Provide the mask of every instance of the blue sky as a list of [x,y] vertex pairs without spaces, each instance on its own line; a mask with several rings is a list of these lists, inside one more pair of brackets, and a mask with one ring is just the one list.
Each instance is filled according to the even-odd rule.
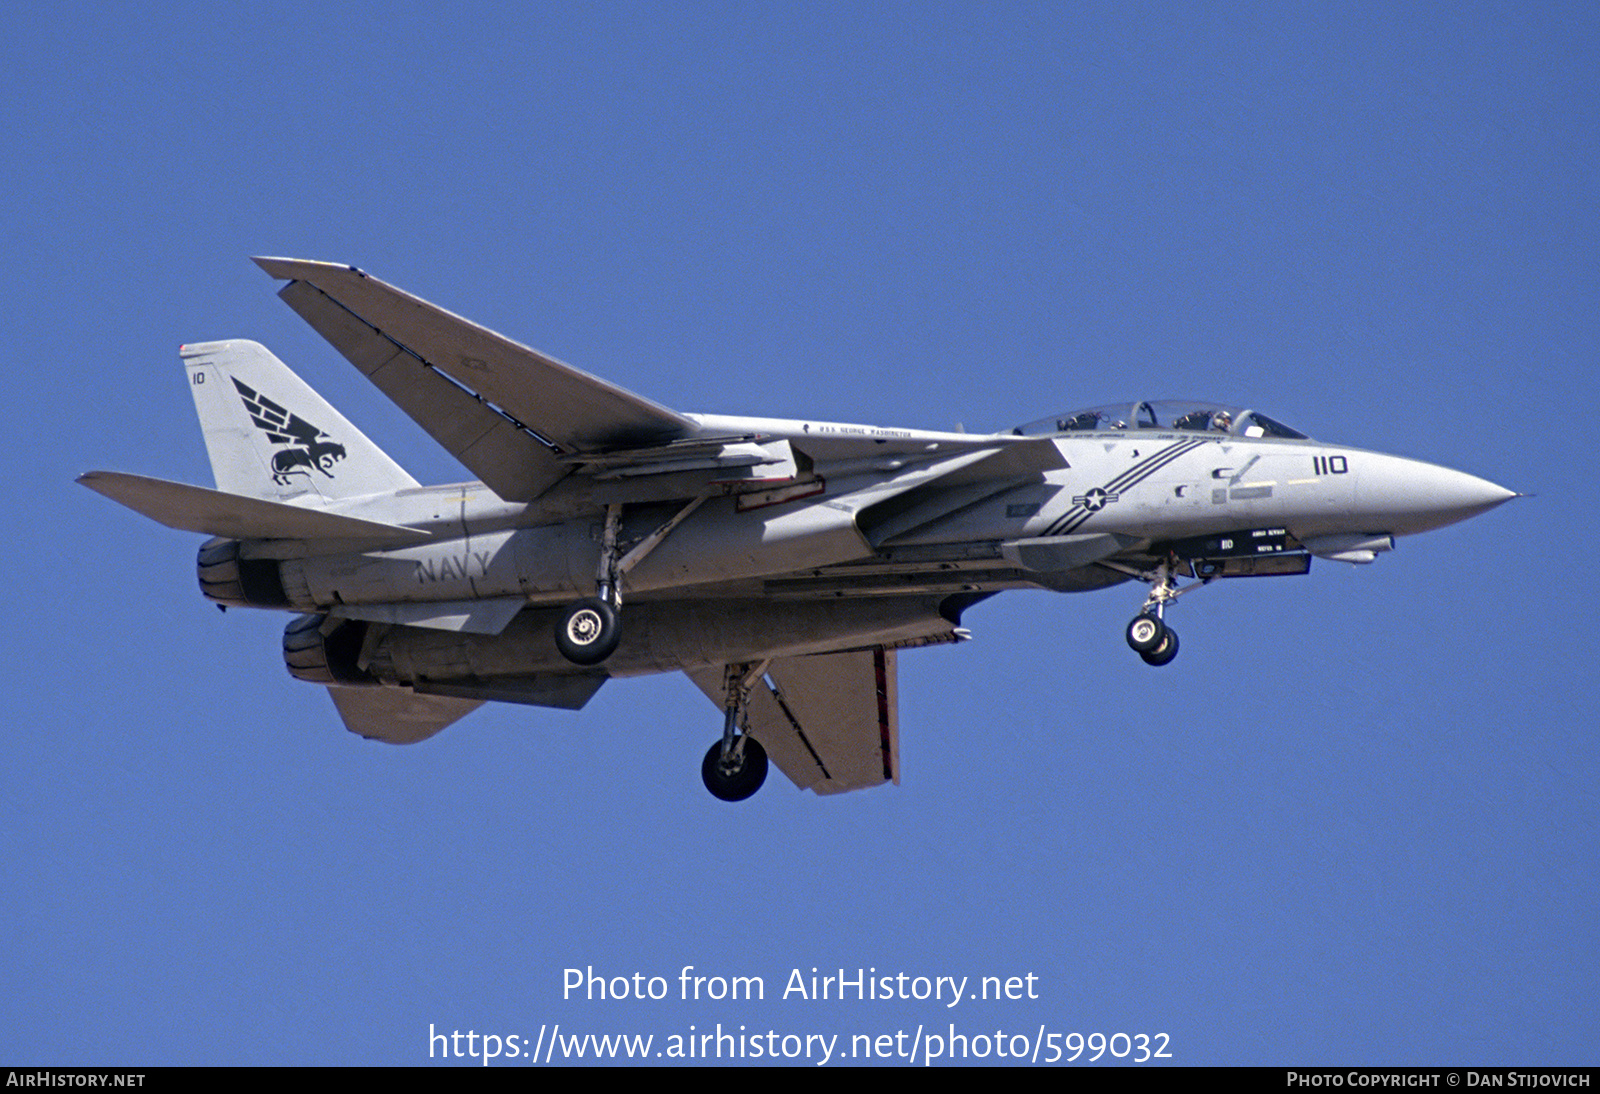
[[[1597,44],[1593,5],[813,5],[244,5],[141,8],[65,4],[4,18],[2,285],[13,427],[5,455],[9,712],[0,741],[0,1061],[19,1064],[428,1063],[429,1027],[534,1039],[541,1028],[668,1037],[716,1027],[849,1037],[912,1030],[1166,1034],[1176,1063],[1595,1063],[1600,810],[1588,576],[1595,521]],[[251,253],[344,261],[677,409],[989,430],[1119,398],[1182,396],[1251,404],[1319,438],[1437,461],[1537,496],[1411,541],[1367,569],[1320,562],[1309,577],[1223,583],[1177,606],[1183,656],[1156,672],[1128,652],[1120,635],[1142,592],[1010,593],[967,614],[976,641],[901,658],[902,786],[820,801],[775,779],[742,808],[712,801],[696,773],[719,716],[681,676],[612,683],[581,713],[489,706],[421,747],[383,748],[346,735],[325,695],[282,671],[278,614],[215,611],[194,588],[195,537],[157,527],[71,483],[91,467],[211,483],[175,350],[183,342],[244,336],[265,342],[421,480],[458,481],[463,471],[274,297]],[[1037,976],[1039,999],[963,1003],[783,1000],[791,969],[933,976]],[[682,966],[766,981],[762,1003],[563,1000],[565,968],[676,979]]]

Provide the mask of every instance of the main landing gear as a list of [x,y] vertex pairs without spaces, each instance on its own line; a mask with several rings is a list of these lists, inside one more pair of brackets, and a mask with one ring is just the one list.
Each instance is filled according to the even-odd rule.
[[617,649],[621,639],[622,578],[703,502],[708,495],[700,495],[690,500],[670,519],[634,545],[624,554],[619,540],[622,504],[607,505],[596,582],[596,595],[578,600],[567,607],[555,627],[554,640],[561,654],[576,665],[590,666],[604,662]]
[[723,801],[735,802],[747,799],[759,790],[767,776],[768,760],[764,747],[748,733],[747,712],[750,689],[766,670],[769,661],[731,664],[725,667],[725,719],[722,739],[713,745],[707,753],[702,764],[702,779],[712,795]]
[[619,606],[603,595],[579,600],[568,607],[557,625],[555,639],[558,649],[568,660],[580,665],[595,665],[607,659],[615,650],[620,642],[621,631]]
[[1178,635],[1164,621],[1164,608],[1179,596],[1208,584],[1211,578],[1202,578],[1198,582],[1181,588],[1176,585],[1174,572],[1179,563],[1175,557],[1169,557],[1151,571],[1127,571],[1131,575],[1150,583],[1151,590],[1144,605],[1127,627],[1126,638],[1129,646],[1149,665],[1162,666],[1171,662],[1177,655],[1179,648]]

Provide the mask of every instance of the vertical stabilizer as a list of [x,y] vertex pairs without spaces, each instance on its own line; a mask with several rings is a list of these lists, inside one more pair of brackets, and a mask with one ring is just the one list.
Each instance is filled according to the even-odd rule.
[[346,498],[416,486],[415,480],[268,350],[252,340],[232,340],[183,346],[180,351],[204,434],[218,491],[280,501]]

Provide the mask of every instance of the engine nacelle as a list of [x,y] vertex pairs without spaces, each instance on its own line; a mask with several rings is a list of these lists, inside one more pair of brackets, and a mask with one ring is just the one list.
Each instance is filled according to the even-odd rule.
[[325,615],[300,615],[286,627],[283,638],[283,654],[289,673],[298,679],[318,684],[348,686],[379,685],[380,681],[360,666],[369,623],[362,621],[331,619]]
[[198,579],[202,594],[219,604],[267,608],[288,608],[291,604],[282,581],[279,562],[271,559],[248,559],[240,557],[240,542],[232,539],[212,539],[201,545],[197,560]]

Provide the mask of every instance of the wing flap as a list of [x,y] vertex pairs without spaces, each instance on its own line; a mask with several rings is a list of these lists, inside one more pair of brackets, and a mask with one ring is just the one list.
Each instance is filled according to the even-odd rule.
[[[771,761],[800,788],[827,795],[900,781],[895,650],[879,648],[774,660],[752,690],[748,711],[750,732],[765,748]],[[690,676],[717,705],[722,706],[723,667],[690,671]]]
[[81,484],[145,516],[174,529],[234,539],[355,539],[397,544],[423,541],[432,537],[427,533],[411,528],[366,520],[139,475],[106,471],[90,471],[76,479]]

